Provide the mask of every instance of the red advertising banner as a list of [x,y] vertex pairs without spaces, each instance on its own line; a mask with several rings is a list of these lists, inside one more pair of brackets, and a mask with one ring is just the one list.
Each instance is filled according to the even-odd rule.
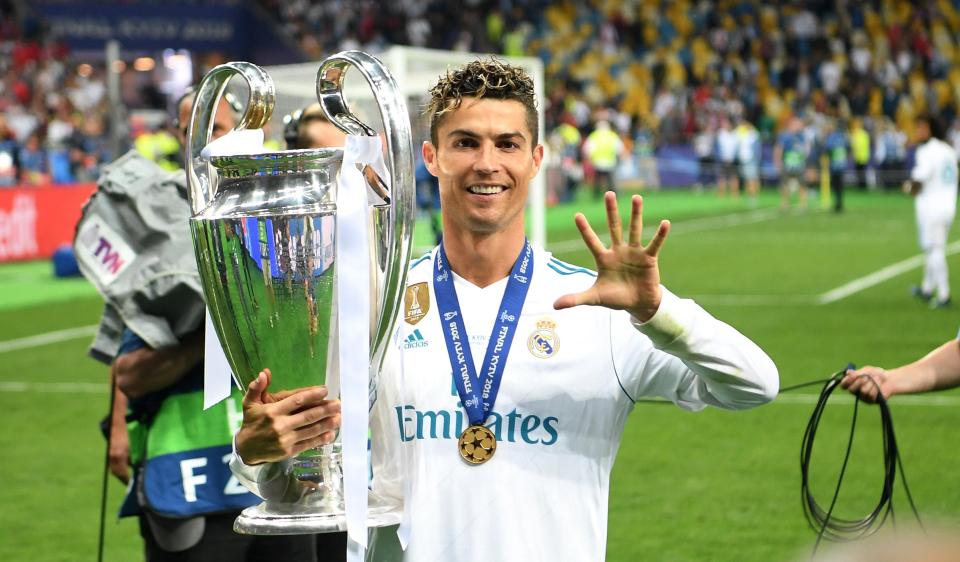
[[0,262],[27,260],[51,257],[58,246],[72,242],[76,224],[80,218],[82,206],[97,188],[95,183],[57,186],[0,188]]

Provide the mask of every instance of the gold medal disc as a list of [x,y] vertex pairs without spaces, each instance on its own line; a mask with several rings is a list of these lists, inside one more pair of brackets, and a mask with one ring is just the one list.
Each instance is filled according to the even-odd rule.
[[458,441],[458,447],[461,457],[467,462],[471,464],[483,464],[492,458],[496,450],[496,439],[494,433],[487,427],[480,425],[474,425],[467,428],[461,435]]

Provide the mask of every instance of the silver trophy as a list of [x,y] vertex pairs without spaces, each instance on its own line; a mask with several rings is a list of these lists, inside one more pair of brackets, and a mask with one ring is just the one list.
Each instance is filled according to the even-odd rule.
[[[342,148],[325,148],[201,158],[201,152],[211,139],[214,113],[230,79],[240,74],[249,86],[248,106],[237,129],[260,129],[270,118],[276,96],[271,78],[260,67],[243,61],[217,65],[206,75],[197,90],[188,131],[187,168],[192,212],[191,227],[205,298],[220,341],[240,388],[246,388],[263,368],[269,367],[273,374],[270,392],[327,384],[336,380],[330,361],[336,354],[334,333],[336,315],[351,312],[335,310],[334,277],[338,262],[335,247],[338,179],[344,154]],[[369,83],[378,102],[387,145],[389,180],[380,176],[369,165],[361,169],[365,181],[384,203],[369,207],[368,228],[370,235],[370,372],[378,374],[397,315],[410,258],[414,212],[413,158],[409,115],[397,84],[380,61],[362,52],[348,51],[329,57],[320,65],[316,94],[330,121],[349,134],[375,136],[376,132],[353,116],[342,96],[343,78],[351,66],[359,70]],[[246,509],[235,523],[235,531],[247,534],[290,534],[338,531],[346,529],[340,443],[306,451],[283,465],[284,479],[262,504]],[[383,526],[398,523],[398,506],[372,494],[368,501],[368,526]]]

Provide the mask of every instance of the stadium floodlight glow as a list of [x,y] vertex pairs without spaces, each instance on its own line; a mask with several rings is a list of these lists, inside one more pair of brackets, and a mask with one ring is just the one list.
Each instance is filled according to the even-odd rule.
[[77,74],[82,77],[89,77],[92,73],[93,69],[91,65],[86,63],[78,65],[76,70]]
[[155,60],[151,57],[139,57],[134,61],[133,66],[135,70],[143,72],[153,70],[156,64]]
[[169,54],[165,53],[163,59],[164,66],[169,69],[177,69],[189,66],[191,62],[189,56],[181,52],[179,53],[175,53],[171,51]]

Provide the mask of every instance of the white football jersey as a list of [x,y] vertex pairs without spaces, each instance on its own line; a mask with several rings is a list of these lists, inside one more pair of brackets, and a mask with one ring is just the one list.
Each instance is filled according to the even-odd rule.
[[932,138],[917,148],[915,155],[915,164],[911,172],[911,179],[921,183],[922,187],[915,199],[915,203],[918,219],[923,220],[928,218],[941,217],[953,218],[956,212],[958,172],[957,154],[950,145],[936,138]]
[[[664,290],[662,305],[651,321],[635,327],[627,312],[584,306],[556,312],[552,305],[559,296],[588,289],[595,280],[594,272],[559,261],[543,250],[535,250],[534,271],[494,407],[486,423],[498,438],[494,458],[481,465],[468,465],[458,454],[458,436],[470,424],[455,386],[432,282],[435,251],[412,263],[397,339],[399,353],[390,354],[381,377],[372,417],[374,490],[404,499],[406,516],[400,532],[407,542],[404,561],[602,561],[605,556],[609,479],[627,417],[638,398],[658,396],[694,411],[709,404],[737,410],[771,401],[778,391],[778,371],[767,355],[754,343],[689,300],[683,300]],[[480,288],[455,275],[455,285],[478,373],[508,279]]]
[[732,163],[736,160],[739,140],[736,132],[730,129],[720,129],[717,133],[718,156],[721,162],[728,163]]

